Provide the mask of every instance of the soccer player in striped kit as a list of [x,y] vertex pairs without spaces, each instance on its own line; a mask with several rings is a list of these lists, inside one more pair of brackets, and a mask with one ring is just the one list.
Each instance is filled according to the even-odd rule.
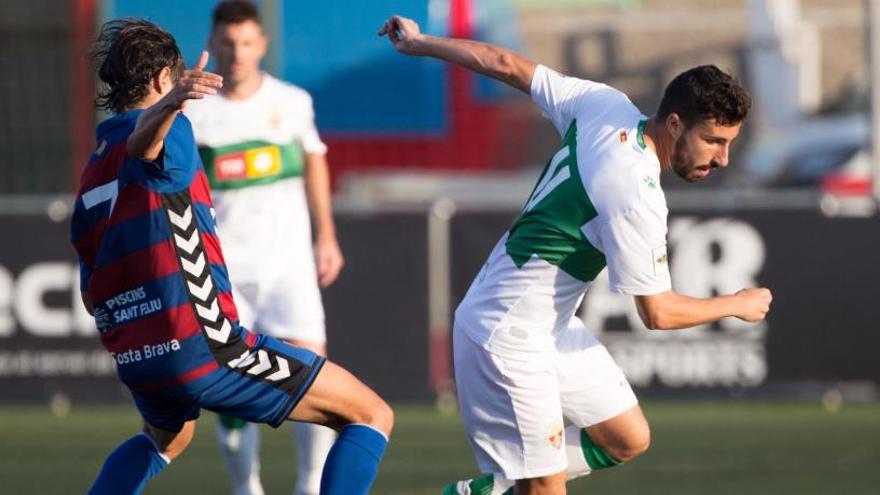
[[393,424],[393,412],[380,397],[345,370],[309,350],[296,347],[269,336],[255,334],[240,326],[214,221],[209,187],[188,119],[180,113],[188,101],[216,93],[222,86],[222,77],[205,71],[207,52],[193,69],[185,71],[177,44],[169,33],[144,20],[124,19],[105,23],[93,47],[92,58],[104,87],[96,102],[116,114],[97,127],[97,145],[82,176],[71,225],[71,238],[79,256],[83,302],[95,317],[102,344],[115,359],[119,378],[127,386],[144,421],[143,431],[122,443],[109,455],[89,493],[98,494],[140,493],[147,482],[185,449],[193,437],[195,420],[203,408],[241,419],[278,426],[287,420],[322,424],[340,432],[327,458],[322,478],[321,494],[366,494],[373,482]]

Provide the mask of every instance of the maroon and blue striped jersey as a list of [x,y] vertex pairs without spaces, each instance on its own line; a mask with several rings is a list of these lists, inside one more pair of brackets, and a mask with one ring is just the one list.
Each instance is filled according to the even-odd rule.
[[102,344],[114,357],[120,379],[134,390],[149,390],[196,380],[247,353],[256,337],[239,326],[229,280],[216,232],[208,181],[201,163],[189,121],[182,115],[177,115],[165,140],[161,156],[155,162],[145,162],[127,154],[126,144],[141,111],[135,110],[115,116],[101,123],[97,129],[97,146],[83,173],[71,223],[71,238],[79,257],[82,289],[90,294]]

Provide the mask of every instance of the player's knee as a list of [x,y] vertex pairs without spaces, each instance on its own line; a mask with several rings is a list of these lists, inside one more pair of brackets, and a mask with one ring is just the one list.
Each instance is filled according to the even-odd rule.
[[394,417],[394,413],[390,406],[382,399],[378,395],[367,389],[371,396],[366,400],[361,401],[356,407],[348,409],[341,414],[339,418],[340,422],[335,427],[339,429],[349,424],[355,423],[368,425],[381,431],[388,437],[393,429]]
[[394,423],[394,413],[392,408],[385,401],[380,398],[375,404],[370,407],[369,418],[365,423],[378,429],[388,436],[390,436]]
[[650,445],[650,429],[646,422],[639,427],[634,428],[615,445],[609,449],[609,454],[619,461],[624,462],[628,461],[642,454],[647,451]]
[[194,436],[195,425],[195,421],[188,421],[179,432],[172,432],[154,427],[146,422],[144,426],[144,431],[153,441],[161,453],[172,460],[179,456],[191,442]]

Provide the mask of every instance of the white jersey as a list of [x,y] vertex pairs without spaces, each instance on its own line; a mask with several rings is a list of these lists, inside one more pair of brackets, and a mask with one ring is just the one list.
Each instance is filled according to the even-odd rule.
[[660,166],[657,156],[645,146],[643,135],[646,119],[624,94],[604,84],[566,77],[539,64],[531,81],[531,97],[562,136],[562,145],[544,169],[519,218],[497,244],[456,311],[456,327],[491,352],[546,352],[553,348],[555,335],[567,327],[586,291],[602,269],[608,266],[611,290],[626,294],[647,295],[668,291],[671,286],[666,254],[667,208],[659,180]]
[[315,127],[312,101],[307,92],[264,73],[259,90],[247,100],[229,100],[218,94],[189,102],[186,113],[191,121],[213,192],[214,205],[228,263],[235,265],[238,276],[257,275],[257,271],[276,255],[311,256],[311,236],[308,210],[302,177],[305,153],[326,153],[326,147],[319,137]]
[[324,319],[314,262],[309,214],[303,181],[304,153],[325,154],[326,148],[315,128],[312,100],[306,91],[263,73],[260,89],[246,100],[230,100],[218,95],[191,101],[186,109],[212,189],[218,232],[223,241],[224,252],[242,325],[277,337],[322,343],[325,338]]

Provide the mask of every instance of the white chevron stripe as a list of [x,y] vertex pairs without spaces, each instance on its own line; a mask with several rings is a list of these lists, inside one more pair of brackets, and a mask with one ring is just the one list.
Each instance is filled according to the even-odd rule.
[[270,369],[271,367],[271,362],[269,358],[268,353],[264,350],[258,351],[258,356],[259,362],[250,369],[249,368],[248,373],[254,375],[258,375]]
[[290,376],[289,366],[287,360],[280,357],[276,356],[276,360],[279,368],[279,370],[272,374],[266,377],[267,380],[274,381],[278,381],[282,379],[286,378]]
[[204,329],[210,339],[223,343],[227,343],[231,330],[231,326],[228,321],[229,320],[224,319],[220,329],[218,330],[205,324]]
[[203,318],[210,321],[215,321],[219,315],[219,310],[218,303],[215,298],[212,302],[210,309],[199,304],[195,304],[196,309],[199,315]]
[[233,368],[245,367],[251,364],[255,361],[255,354],[251,350],[247,350],[242,353],[240,357],[229,361],[228,365]]
[[201,276],[204,270],[205,266],[205,260],[204,256],[201,252],[195,264],[181,257],[181,262],[184,270],[193,275],[197,277]]
[[195,249],[198,245],[199,241],[199,233],[198,229],[194,229],[193,233],[188,240],[183,237],[179,236],[178,234],[174,234],[175,242],[177,246],[185,251],[189,254],[192,254]]
[[174,211],[168,210],[170,221],[180,229],[185,230],[189,227],[192,219],[192,211],[190,206],[187,207],[182,216],[177,215]]
[[209,296],[213,287],[210,277],[207,277],[204,283],[201,287],[191,282],[187,281],[188,288],[191,294],[199,299],[199,300],[207,302]]

